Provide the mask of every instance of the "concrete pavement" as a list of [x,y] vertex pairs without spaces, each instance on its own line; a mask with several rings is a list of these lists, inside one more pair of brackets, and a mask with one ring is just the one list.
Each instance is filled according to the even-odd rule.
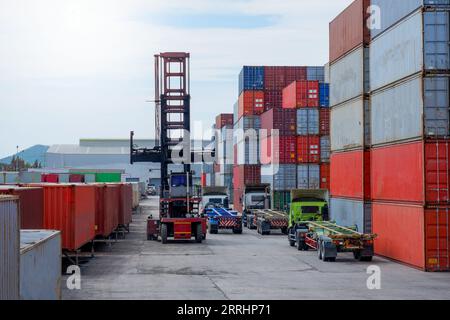
[[[157,214],[158,206],[158,198],[151,198],[142,202],[142,212],[133,216],[130,234],[112,246],[111,250],[104,248],[81,269],[81,290],[68,290],[66,286],[67,275],[63,277],[62,286],[63,299],[228,299],[450,299],[450,273],[426,273],[377,257],[370,263],[356,262],[351,254],[340,254],[336,263],[324,263],[317,258],[316,252],[300,252],[289,246],[285,235],[277,234],[263,236],[244,228],[243,235],[233,235],[230,231],[216,235],[207,234],[207,240],[203,244],[189,243],[170,243],[163,246],[160,242],[146,241],[145,226],[146,217],[151,213]],[[366,269],[373,264],[381,269],[381,290],[369,290],[366,283],[369,276]]]

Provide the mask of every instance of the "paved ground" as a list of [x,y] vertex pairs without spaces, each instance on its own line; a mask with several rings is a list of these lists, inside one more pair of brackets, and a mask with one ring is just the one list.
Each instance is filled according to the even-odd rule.
[[[289,247],[285,236],[275,235],[262,237],[255,232],[244,229],[243,235],[224,234],[210,235],[204,244],[186,243],[175,243],[163,245],[159,242],[145,240],[145,219],[153,211],[157,210],[157,198],[142,201],[143,212],[134,216],[130,234],[123,240],[114,244],[110,250],[104,248],[82,268],[81,290],[67,290],[65,276],[62,285],[63,299],[321,299],[450,299],[450,273],[426,273],[376,257],[372,263],[355,262],[350,254],[340,255],[336,263],[324,263],[319,260],[315,252],[299,252],[294,248]],[[375,265],[381,268],[381,290],[367,290],[367,267]]]

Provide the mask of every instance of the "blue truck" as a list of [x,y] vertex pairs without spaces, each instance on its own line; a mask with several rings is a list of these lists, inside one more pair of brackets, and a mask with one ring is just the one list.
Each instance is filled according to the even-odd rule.
[[208,223],[207,221],[209,232],[211,234],[217,234],[219,230],[232,230],[234,234],[242,234],[242,217],[235,211],[228,209],[220,207],[211,207],[204,210],[208,219]]

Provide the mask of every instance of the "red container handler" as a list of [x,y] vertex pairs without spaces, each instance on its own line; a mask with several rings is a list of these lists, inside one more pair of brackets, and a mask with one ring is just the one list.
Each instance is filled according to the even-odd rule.
[[57,174],[42,174],[41,177],[41,182],[48,183],[58,183],[59,181],[59,175]]
[[267,135],[271,135],[273,130],[278,130],[280,136],[296,136],[297,117],[297,113],[295,110],[285,109],[279,109],[272,109],[265,112],[261,115],[261,129],[267,130]]
[[95,185],[77,184],[31,184],[27,186],[35,187],[39,186],[43,188],[44,192],[44,229],[57,230],[61,231],[62,249],[70,251],[75,251],[95,238]]
[[319,107],[319,81],[296,81],[291,84],[284,89],[282,95],[282,107],[286,109],[293,109],[305,107]]
[[38,187],[32,188],[13,186],[0,186],[0,194],[18,196],[20,200],[20,221],[21,229],[44,229],[44,199],[43,197],[44,193],[43,189]]
[[233,114],[221,114],[216,117],[216,129],[220,129],[224,127],[224,126],[231,125],[232,127],[233,123]]
[[370,0],[356,0],[336,17],[329,25],[329,60],[331,64],[350,51],[363,44],[369,44],[370,40],[370,31],[367,26],[367,22],[369,17],[368,7],[370,6]]
[[85,181],[85,179],[84,175],[76,174],[70,174],[69,177],[69,182],[72,183],[84,183]]
[[450,240],[449,236],[450,206],[422,207],[424,206],[405,203],[392,203],[374,202],[372,209],[372,220],[373,232],[378,235],[375,244],[375,253],[382,256],[407,264],[426,271],[450,271]]
[[123,183],[124,184],[120,184],[121,193],[120,198],[120,206],[118,224],[122,226],[128,226],[130,222],[131,224],[132,218],[132,211],[133,193],[131,184]]
[[319,134],[322,135],[330,135],[330,109],[328,108],[320,108],[319,113]]
[[320,163],[320,136],[315,136],[310,135],[308,136],[297,136],[297,163],[301,164],[304,163]]
[[96,184],[96,211],[95,220],[96,228],[95,226],[97,236],[107,237],[118,227],[119,223],[119,216],[121,208],[120,206],[121,204],[120,200],[121,198],[121,189],[120,185],[102,184]]

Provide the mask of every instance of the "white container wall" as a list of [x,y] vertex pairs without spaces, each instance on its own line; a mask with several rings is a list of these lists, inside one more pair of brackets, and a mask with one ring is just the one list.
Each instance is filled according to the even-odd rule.
[[297,189],[320,189],[320,169],[319,165],[307,164],[302,165],[297,165]]
[[20,224],[19,201],[17,197],[5,196],[0,195],[0,300],[19,300],[19,282],[20,256],[19,252],[20,246]]
[[364,206],[364,202],[355,200],[338,198],[330,198],[330,220],[335,221],[339,225],[349,227],[357,226],[359,232],[364,232],[365,219]]
[[364,100],[362,96],[360,98],[353,100],[338,107],[333,107],[331,110],[330,128],[331,132],[331,151],[336,151],[362,147],[364,142]]
[[59,231],[41,230],[22,230],[20,234],[20,299],[27,300],[59,300],[61,297],[61,235]]
[[365,76],[365,70],[364,66],[365,52],[367,53],[367,49],[360,47],[332,64],[330,67],[330,105],[335,106],[349,100],[359,96],[363,94],[365,90],[364,86]]

